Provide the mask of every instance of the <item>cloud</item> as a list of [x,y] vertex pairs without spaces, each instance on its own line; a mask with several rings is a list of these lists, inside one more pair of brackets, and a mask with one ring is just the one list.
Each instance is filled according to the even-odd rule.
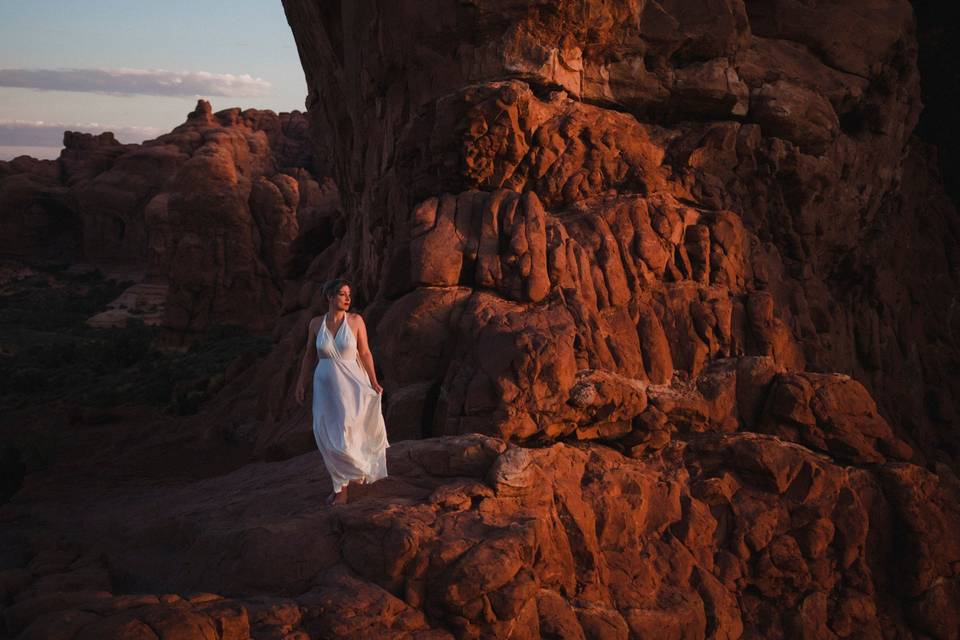
[[86,92],[127,95],[183,96],[198,97],[214,96],[237,97],[252,97],[268,95],[271,86],[269,82],[249,75],[217,74],[204,71],[186,72],[120,68],[116,69],[0,69],[0,86],[46,90]]
[[166,132],[156,127],[149,127],[92,123],[69,123],[14,120],[0,120],[0,146],[33,147],[62,147],[64,131],[79,131],[95,134],[110,130],[119,141],[126,143],[140,142],[157,137]]

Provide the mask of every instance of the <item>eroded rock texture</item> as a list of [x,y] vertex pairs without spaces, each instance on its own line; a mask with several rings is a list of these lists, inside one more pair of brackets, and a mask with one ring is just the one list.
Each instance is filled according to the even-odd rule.
[[[424,523],[399,546],[417,559],[348,563],[350,569],[460,637],[645,637],[657,630],[678,637],[954,636],[958,577],[952,543],[935,552],[927,532],[949,530],[956,515],[956,361],[957,221],[924,145],[912,137],[920,107],[912,13],[907,2],[620,2],[326,3],[286,0],[285,6],[307,73],[311,130],[320,170],[334,176],[342,196],[346,226],[307,269],[305,282],[286,288],[276,350],[258,369],[267,386],[227,390],[262,454],[286,456],[312,447],[307,410],[292,408],[291,389],[308,319],[322,310],[318,284],[332,276],[349,275],[374,337],[392,440],[479,432],[528,447],[503,449],[482,482],[451,501],[506,529],[473,533],[481,550],[460,549],[471,534],[451,523],[464,566],[447,575],[423,549]],[[379,539],[398,529],[368,514],[359,523]],[[423,508],[419,501],[394,511],[404,519]],[[483,505],[511,495],[492,516]]]
[[[912,10],[905,0],[860,3],[738,2],[475,2],[325,3],[291,0],[284,3],[307,73],[309,115],[317,154],[340,187],[348,222],[343,237],[316,260],[304,286],[288,293],[278,335],[299,334],[270,366],[274,373],[288,370],[309,317],[323,304],[308,282],[339,274],[352,276],[373,332],[397,437],[479,431],[519,440],[549,440],[581,430],[585,418],[573,398],[586,380],[620,375],[636,388],[693,380],[716,358],[768,356],[785,371],[847,372],[867,387],[898,434],[933,459],[953,460],[958,450],[955,412],[958,314],[951,302],[958,287],[957,217],[937,180],[928,149],[911,136],[921,109]],[[300,416],[290,417],[287,382],[271,390],[259,413],[270,425],[262,441],[306,440]],[[612,407],[617,422],[638,409]]]
[[[278,462],[253,464],[217,477],[170,482],[132,475],[108,490],[101,471],[114,452],[89,453],[99,466],[64,468],[60,486],[32,482],[1,512],[6,569],[0,570],[0,593],[6,630],[23,638],[418,638],[807,638],[956,637],[958,584],[953,568],[960,559],[957,476],[898,461],[858,467],[767,434],[743,433],[674,441],[655,454],[632,459],[606,446],[561,444],[532,449],[477,435],[399,442],[388,450],[389,479],[353,490],[351,504],[330,509],[321,503],[330,486],[317,451]],[[143,434],[153,460],[159,448],[182,458],[184,439],[176,451],[155,432]],[[779,409],[764,413],[763,420],[779,421]],[[27,515],[44,529],[21,527]]]
[[[145,202],[153,264],[200,266],[181,277],[183,296],[206,296],[233,254],[202,252],[209,230],[231,235],[230,247],[260,247],[238,273],[276,274],[294,238],[293,267],[262,300],[280,305],[275,350],[261,363],[237,361],[220,396],[190,425],[142,425],[141,439],[110,425],[69,437],[90,440],[46,476],[27,476],[23,490],[0,512],[5,546],[0,582],[5,629],[25,637],[62,637],[347,638],[958,638],[960,483],[957,478],[957,217],[939,182],[929,149],[911,136],[920,108],[911,5],[899,0],[583,2],[283,1],[307,74],[315,175],[332,175],[342,206],[307,233],[303,221],[307,174],[273,169],[256,150],[264,140],[245,112],[197,113],[172,135],[191,142],[172,185]],[[323,310],[319,283],[342,274],[353,279],[356,304],[365,313],[386,393],[390,479],[353,490],[349,506],[322,507],[329,486],[309,429],[309,407],[296,407],[291,393],[309,319]],[[100,150],[76,165],[67,153],[58,166],[86,177],[77,193],[93,202],[126,202],[105,166],[139,158],[156,173],[149,147],[128,153],[108,140],[84,141]],[[157,451],[210,463],[229,449],[224,441],[252,441],[262,461],[200,477],[170,477]],[[16,188],[38,191],[58,186],[46,164]],[[111,463],[122,482],[106,491]]]
[[280,303],[283,279],[303,268],[300,248],[310,255],[324,242],[337,207],[335,186],[315,179],[307,169],[312,155],[306,136],[307,122],[302,114],[230,109],[213,114],[207,101],[200,101],[185,123],[169,133],[139,145],[121,145],[108,133],[95,136],[67,131],[59,160],[39,162],[23,157],[9,163],[0,162],[0,247],[7,252],[34,256],[38,253],[91,261],[128,262],[146,270],[152,280],[170,282],[164,325],[178,332],[196,332],[218,324],[238,324],[262,331],[272,327]]

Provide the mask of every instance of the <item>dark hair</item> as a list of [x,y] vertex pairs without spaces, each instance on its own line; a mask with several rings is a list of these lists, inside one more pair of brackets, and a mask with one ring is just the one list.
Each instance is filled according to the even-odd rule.
[[345,279],[339,278],[328,281],[324,285],[322,291],[324,298],[328,299],[336,295],[343,286],[351,286],[349,281]]

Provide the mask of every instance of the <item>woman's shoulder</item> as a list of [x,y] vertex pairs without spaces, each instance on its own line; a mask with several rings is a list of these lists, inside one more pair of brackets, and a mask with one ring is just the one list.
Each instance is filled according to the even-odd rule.
[[352,326],[359,326],[364,324],[362,315],[358,313],[348,312],[347,316],[350,321]]

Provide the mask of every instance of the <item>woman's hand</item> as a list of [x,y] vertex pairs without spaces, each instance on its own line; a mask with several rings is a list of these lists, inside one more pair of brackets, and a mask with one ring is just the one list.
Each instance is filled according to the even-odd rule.
[[304,384],[300,381],[298,381],[295,391],[295,399],[298,404],[303,405],[305,398],[305,388]]
[[358,362],[364,370],[372,387],[381,396],[383,392],[383,387],[375,380],[376,374],[373,359],[368,344],[366,329],[362,316],[358,315],[351,315],[355,322],[358,356]]

